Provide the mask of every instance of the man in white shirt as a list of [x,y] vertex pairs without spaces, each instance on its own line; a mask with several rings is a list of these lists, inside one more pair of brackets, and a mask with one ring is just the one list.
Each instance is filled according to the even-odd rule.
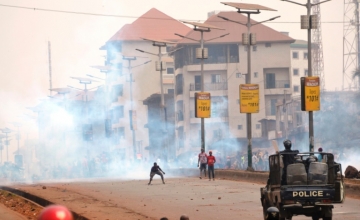
[[201,172],[202,174],[202,170],[204,170],[204,174],[206,178],[206,174],[207,160],[207,155],[204,150],[205,149],[201,149],[201,153],[199,153],[198,158],[198,167],[200,167],[200,174],[199,178],[202,179]]

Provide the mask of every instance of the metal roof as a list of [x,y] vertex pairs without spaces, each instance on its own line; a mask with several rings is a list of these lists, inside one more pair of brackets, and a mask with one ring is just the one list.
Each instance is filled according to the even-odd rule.
[[273,11],[277,11],[277,10],[266,7],[261,5],[255,4],[238,3],[232,2],[221,2],[222,4],[230,6],[236,8],[240,10],[242,9],[249,10],[264,10]]
[[[213,25],[225,29],[223,30],[217,30],[215,29],[205,34],[204,37],[206,44],[214,44],[225,43],[223,44],[235,43],[237,44],[242,42],[241,35],[247,32],[247,27],[233,22],[224,21],[224,20],[218,17],[218,15],[229,18],[229,19],[240,22],[245,23],[247,22],[247,18],[244,14],[238,13],[235,11],[225,11],[210,17],[205,21],[206,24]],[[259,24],[252,27],[251,30],[252,33],[256,33],[258,43],[266,42],[268,43],[283,42],[293,43],[295,40],[288,36],[269,27],[263,24]],[[185,36],[193,39],[200,39],[200,35],[199,31],[192,30]],[[198,45],[200,43],[184,38],[181,41],[177,42],[179,47],[182,44],[194,44]],[[224,34],[225,33],[231,33],[223,38],[218,38],[207,42],[208,39],[212,39]],[[256,20],[250,19],[251,24],[258,22]]]
[[177,41],[181,39],[181,38],[173,34],[176,32],[184,35],[191,30],[188,26],[176,20],[160,11],[155,8],[152,8],[147,12],[130,24],[126,24],[106,42],[123,41],[137,41],[141,40],[140,37],[144,37],[154,39],[161,39],[169,41]]
[[197,27],[209,29],[213,29],[224,30],[223,28],[220,28],[209,24],[196,22],[180,21],[186,24],[189,24],[195,26],[195,28]]

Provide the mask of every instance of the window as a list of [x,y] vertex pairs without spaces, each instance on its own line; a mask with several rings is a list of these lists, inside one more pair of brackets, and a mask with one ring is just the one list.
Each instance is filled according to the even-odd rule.
[[304,76],[308,76],[308,70],[306,68],[304,71]]
[[276,88],[275,73],[267,73],[266,76],[266,89]]
[[238,63],[239,61],[239,46],[236,44],[233,44],[229,45],[229,54],[230,58],[229,62],[232,63]]
[[168,89],[168,94],[174,94],[174,89]]
[[258,72],[254,72],[254,78],[258,78]]
[[195,91],[200,91],[201,89],[201,75],[196,75],[194,76],[195,86]]
[[177,76],[176,74],[176,83],[175,87],[176,93],[177,95],[182,94],[183,94],[183,76],[182,74],[178,74]]
[[256,129],[260,129],[261,128],[261,124],[256,124]]
[[293,90],[295,92],[299,92],[299,86],[298,85],[294,85]]
[[276,115],[276,107],[277,99],[271,99],[270,102],[271,100],[271,104],[270,115]]
[[294,59],[298,59],[298,52],[292,52],[292,58]]
[[306,52],[304,52],[304,59],[306,59],[307,61],[308,57],[308,53]]
[[265,47],[271,47],[271,43],[265,43]]
[[221,81],[221,75],[219,74],[213,74],[211,80],[212,78],[211,82],[214,83],[220,83]]
[[293,74],[294,76],[298,76],[299,74],[299,70],[297,69],[293,69]]
[[167,74],[174,74],[174,68],[167,68]]
[[253,45],[253,51],[257,51],[257,46],[255,45]]
[[124,117],[124,106],[119,106],[115,107],[112,111],[112,117],[114,118],[112,118],[115,123],[119,121],[119,119]]
[[118,97],[123,95],[123,85],[121,84],[119,85],[117,85],[113,86],[111,91],[112,99],[113,102],[117,102],[118,101]]
[[236,78],[242,78],[242,74],[238,72],[236,74]]
[[238,130],[242,130],[243,129],[243,125],[238,125]]
[[244,51],[247,51],[247,45],[244,46]]

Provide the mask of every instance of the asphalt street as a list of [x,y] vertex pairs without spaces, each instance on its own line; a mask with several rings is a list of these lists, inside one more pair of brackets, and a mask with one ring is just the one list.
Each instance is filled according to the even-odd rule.
[[[192,219],[217,219],[221,220],[232,219],[262,219],[262,209],[260,201],[260,184],[244,182],[217,179],[214,181],[210,181],[193,177],[191,178],[166,178],[166,184],[162,184],[161,180],[156,175],[151,186],[147,185],[148,180],[132,180],[110,179],[91,180],[74,182],[50,183],[44,183],[32,185],[20,185],[12,186],[17,188],[45,198],[59,204],[65,205],[74,211],[91,219],[159,219],[165,216],[170,219],[179,219],[180,215],[186,214]],[[333,211],[335,220],[354,219],[360,219],[360,200],[347,198],[343,204],[336,204]],[[311,218],[303,216],[297,216],[292,219],[298,220]]]
[[27,218],[18,213],[14,211],[13,211],[2,204],[0,204],[0,219],[5,220],[26,220]]

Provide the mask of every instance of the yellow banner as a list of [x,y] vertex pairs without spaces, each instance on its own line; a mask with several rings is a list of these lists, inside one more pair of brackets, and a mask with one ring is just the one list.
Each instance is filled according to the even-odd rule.
[[195,117],[198,118],[210,118],[211,116],[211,98],[210,93],[204,92],[198,92],[196,93],[195,94]]
[[319,111],[320,109],[320,81],[319,77],[305,77],[305,86],[304,84],[305,92],[305,111]]
[[240,113],[258,113],[259,111],[259,85],[257,84],[240,84],[239,88],[240,98]]

